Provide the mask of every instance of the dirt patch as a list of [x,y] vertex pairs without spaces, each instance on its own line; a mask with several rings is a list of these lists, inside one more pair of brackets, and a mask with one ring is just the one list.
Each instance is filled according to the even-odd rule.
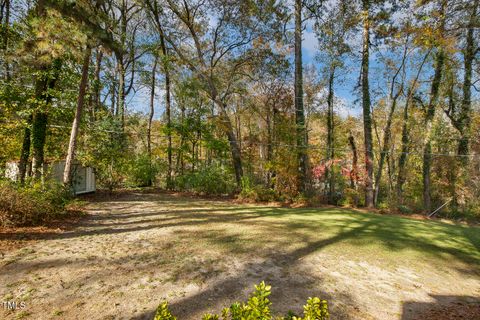
[[[389,220],[334,208],[315,211],[251,205],[239,205],[223,199],[214,200],[161,192],[123,192],[110,197],[99,195],[86,197],[91,203],[86,206],[89,216],[77,222],[73,229],[40,229],[37,233],[46,235],[35,237],[22,248],[8,251],[0,260],[0,296],[3,301],[26,302],[25,310],[0,310],[0,318],[13,319],[19,317],[35,319],[151,319],[156,306],[167,299],[173,312],[182,320],[200,319],[204,312],[219,312],[234,301],[244,299],[262,279],[272,285],[273,313],[282,315],[291,310],[299,314],[308,296],[318,296],[329,301],[332,319],[403,319],[405,302],[432,303],[431,295],[480,296],[480,282],[475,263],[468,263],[468,254],[457,254],[448,247],[442,247],[431,239],[420,239],[409,235],[416,222]],[[441,246],[452,240],[466,247],[470,238],[465,238],[460,228],[447,237],[443,226],[427,226],[426,230],[436,227]],[[387,241],[378,247],[372,237],[397,232],[398,236]],[[410,247],[428,249],[434,247],[438,254],[411,255]]]
[[87,213],[78,208],[71,210],[61,219],[55,219],[41,226],[23,227],[0,227],[0,256],[4,256],[7,252],[18,249],[33,244],[39,240],[49,239],[57,236],[65,231],[74,229],[77,224],[83,219],[87,219]]
[[206,200],[235,203],[237,201],[234,195],[210,195],[181,191],[172,191],[151,187],[152,188],[147,187],[136,190],[134,189],[118,189],[113,191],[103,190],[98,190],[94,193],[89,193],[77,196],[80,199],[94,202],[111,201],[117,199],[125,199],[126,196],[130,198],[134,195],[138,196],[141,195],[163,195],[185,199]]

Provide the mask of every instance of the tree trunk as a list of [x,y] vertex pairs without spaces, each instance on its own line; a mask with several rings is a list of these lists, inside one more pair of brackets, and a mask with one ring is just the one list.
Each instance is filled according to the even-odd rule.
[[369,37],[370,28],[369,5],[369,0],[363,0],[363,37],[362,60],[362,73],[361,77],[362,83],[362,102],[363,114],[364,132],[365,154],[365,168],[366,172],[365,181],[365,203],[366,207],[370,208],[374,206],[373,187],[373,150],[372,127],[371,105],[369,89]]
[[[177,176],[180,171],[180,175],[183,175],[184,172],[183,167],[184,169],[184,164],[183,153],[185,137],[184,132],[182,129],[181,132],[180,142],[177,154],[176,161],[176,167],[175,172]],[[185,120],[185,107],[182,105],[180,105],[181,110],[180,119],[180,123],[183,124]]]
[[467,179],[466,174],[469,161],[469,146],[472,108],[471,107],[472,66],[475,56],[476,49],[474,35],[475,25],[477,14],[478,0],[475,0],[472,4],[469,22],[466,32],[466,43],[463,51],[464,63],[464,78],[462,90],[463,94],[459,113],[455,120],[455,114],[451,115],[452,122],[460,134],[460,138],[458,142],[457,151],[458,158],[453,161],[452,166],[449,172],[450,192],[452,197],[451,206],[454,211],[458,206],[458,193],[457,178],[461,176],[461,183]]
[[395,171],[395,164],[394,159],[393,152],[395,149],[395,145],[391,145],[390,151],[390,155],[389,153],[386,158],[387,170],[388,180],[389,194],[391,194],[392,193],[394,189],[393,180],[393,174]]
[[124,129],[125,121],[125,68],[123,60],[123,57],[119,56],[117,59],[118,76],[119,80],[118,87],[117,111],[116,109],[117,116],[121,117],[120,118],[122,131]]
[[235,130],[229,117],[227,113],[227,108],[226,104],[222,101],[218,99],[218,92],[213,80],[211,77],[205,77],[208,83],[210,90],[210,95],[211,99],[215,104],[219,110],[220,114],[220,117],[224,127],[223,129],[229,141],[230,149],[237,185],[241,189],[241,181],[243,176],[243,172],[241,150],[238,141],[236,137]]
[[403,113],[403,124],[402,128],[401,149],[401,153],[399,158],[398,167],[397,184],[396,182],[397,200],[399,204],[403,203],[403,186],[406,180],[406,165],[408,157],[409,145],[409,129],[408,125],[409,109],[410,103],[412,103],[413,96],[416,89],[417,83],[426,61],[430,54],[431,50],[429,50],[425,55],[417,71],[416,77],[413,80],[408,89],[404,108]]
[[[147,135],[147,151],[149,159],[149,164],[151,170],[152,164],[152,157],[151,140],[151,136],[152,122],[154,115],[155,88],[156,82],[156,71],[158,59],[158,55],[155,55],[154,63],[152,68],[151,81],[150,104],[150,111],[148,120]],[[151,177],[150,175],[148,183],[148,186],[151,186],[153,182]]]
[[85,95],[88,82],[89,66],[91,57],[91,49],[87,46],[83,62],[81,79],[78,96],[77,102],[77,106],[72,126],[69,144],[68,151],[65,163],[63,178],[63,183],[66,185],[70,185],[72,180],[72,173],[71,171],[75,156],[77,138],[83,110],[84,102]]
[[[48,116],[47,115],[47,111],[37,108],[34,112],[32,118],[31,142],[32,146],[32,174],[35,180],[38,180],[42,177],[44,164],[44,149],[46,138]],[[35,81],[35,98],[38,103],[42,103],[45,109],[51,102],[51,96],[48,89],[53,89],[59,74],[61,66],[60,60],[56,59],[49,65],[41,65],[37,70],[37,77]],[[35,8],[38,17],[45,17],[45,5],[44,1],[38,1]]]
[[472,66],[475,55],[475,37],[474,39],[475,23],[477,18],[478,0],[474,0],[473,4],[466,36],[466,46],[463,53],[464,55],[464,72],[463,95],[459,117],[458,121],[461,135],[458,146],[458,150],[457,152],[460,157],[460,161],[464,167],[468,164],[468,157],[466,156],[469,152],[470,127],[471,125],[471,97],[472,75]]
[[349,138],[348,138],[350,146],[352,150],[352,169],[350,174],[350,178],[351,188],[356,190],[357,186],[358,176],[358,158],[356,145],[355,140],[351,132],[350,133]]
[[[409,133],[408,120],[410,97],[410,91],[407,96],[407,100],[406,100],[403,112],[403,124],[402,129],[401,148],[401,152],[398,163],[398,171],[396,188],[397,192],[397,200],[400,204],[403,203],[403,186],[406,180],[406,167],[407,159],[409,148]],[[412,88],[409,89],[412,90]]]
[[436,62],[434,76],[431,87],[430,100],[426,112],[424,124],[425,128],[425,135],[423,157],[423,168],[422,172],[423,188],[423,203],[425,212],[430,212],[431,208],[431,167],[432,157],[431,152],[433,119],[435,115],[436,107],[438,101],[440,85],[442,76],[444,61],[444,53],[442,48],[439,48],[435,58]]
[[[31,139],[32,147],[32,169],[34,178],[37,180],[41,178],[43,172],[44,158],[44,149],[46,138],[48,116],[46,110],[37,110],[34,111],[32,121],[32,135]],[[44,66],[39,68],[35,86],[35,90],[36,100],[44,103],[44,108],[50,105],[52,97],[49,91],[53,89],[59,75],[61,66],[61,60],[56,60],[49,66]],[[52,70],[53,75],[49,75]]]
[[333,104],[334,94],[333,90],[335,70],[335,66],[331,66],[330,70],[328,86],[327,109],[327,164],[329,159],[331,164],[330,170],[327,165],[326,177],[327,177],[329,181],[329,194],[328,196],[330,205],[334,203],[335,182],[334,165],[335,154],[334,151],[334,117]]
[[94,74],[93,97],[93,102],[91,106],[91,117],[92,121],[96,121],[96,111],[100,108],[101,82],[100,76],[102,60],[103,58],[103,51],[99,48],[97,48],[96,53],[96,58]]
[[234,129],[226,111],[226,105],[217,100],[215,101],[221,113],[221,117],[222,121],[226,127],[225,132],[229,141],[232,158],[233,166],[234,166],[235,176],[238,187],[241,187],[241,181],[243,176],[243,172],[241,152],[236,136]]
[[[402,60],[400,65],[393,76],[392,81],[389,92],[389,101],[391,101],[390,108],[387,119],[387,122],[384,131],[383,142],[382,147],[380,152],[380,156],[377,173],[375,176],[374,197],[374,205],[377,206],[378,202],[378,197],[380,189],[380,184],[382,176],[385,160],[387,160],[388,172],[389,181],[391,182],[391,176],[389,156],[388,154],[391,148],[390,142],[391,138],[391,127],[393,119],[394,114],[396,109],[398,99],[403,91],[404,86],[403,81],[395,94],[394,93],[397,78],[402,70],[404,70],[405,61],[407,57],[408,51],[408,43],[409,41],[407,36],[405,44],[405,47]],[[408,100],[411,97],[407,97]]]
[[[166,46],[165,37],[160,16],[160,9],[157,1],[150,2],[150,1],[143,2],[152,13],[154,20],[160,39],[160,46],[162,53],[163,70],[165,77],[165,112],[167,124],[167,136],[168,140],[167,153],[168,166],[166,183],[167,189],[173,188],[173,184],[172,173],[173,169],[172,160],[172,139],[171,116],[171,84],[169,63],[169,58],[168,51]],[[177,170],[178,168],[178,158],[177,160]]]
[[[124,131],[125,121],[125,114],[126,108],[125,103],[126,87],[125,80],[126,76],[126,72],[125,61],[123,53],[116,53],[119,83],[118,85],[117,112],[120,117],[121,125],[121,130]],[[120,41],[122,46],[126,46],[128,17],[127,19],[128,10],[127,1],[125,0],[121,0],[120,17]]]
[[39,180],[43,174],[44,156],[44,147],[46,139],[47,123],[48,118],[46,113],[41,111],[35,111],[33,115],[32,126],[32,160],[33,164],[32,173],[35,180]]
[[383,168],[385,163],[385,159],[387,159],[387,154],[390,150],[391,128],[393,117],[396,107],[398,95],[393,98],[388,116],[383,138],[383,145],[381,150],[377,173],[375,177],[374,201],[374,204],[377,205],[379,192],[380,188],[380,183],[382,175]]
[[162,27],[161,29],[160,21],[157,21],[158,25],[159,32],[160,38],[160,44],[162,52],[163,69],[165,78],[165,110],[167,125],[167,137],[168,141],[167,150],[167,159],[168,163],[166,185],[168,190],[169,189],[173,188],[172,173],[172,144],[171,111],[171,86],[170,73],[168,53]]
[[28,161],[30,155],[31,137],[31,131],[30,127],[32,122],[32,118],[30,115],[27,125],[24,130],[24,135],[21,152],[19,164],[19,180],[22,185],[24,184],[27,171],[27,167]]
[[[2,45],[4,53],[4,59],[7,54],[8,47],[9,43],[10,23],[10,0],[5,0],[5,14],[3,26],[3,41]],[[10,67],[8,62],[6,58],[4,61],[5,67],[5,79],[7,83],[9,82],[11,77],[10,74]]]
[[[431,211],[431,165],[432,157],[431,153],[432,145],[432,127],[439,95],[439,91],[442,78],[445,56],[445,54],[442,47],[438,47],[435,59],[435,66],[434,75],[431,86],[430,98],[425,115],[424,125],[425,129],[425,133],[423,157],[423,168],[422,172],[423,188],[423,199],[424,211],[427,213]],[[442,37],[445,29],[445,17],[446,1],[443,1],[441,5],[441,10],[440,15],[442,19],[440,23],[440,34]]]
[[112,80],[111,81],[111,88],[110,86],[111,92],[111,100],[110,113],[113,118],[116,114],[117,116],[116,105],[116,72],[114,71],[112,76],[113,76]]
[[[234,111],[235,127],[236,140],[238,141],[239,147],[241,150],[242,144],[241,123],[240,112],[239,114],[238,110],[239,111],[238,109]],[[251,123],[249,121],[249,127],[248,125],[249,130],[248,135],[251,136],[251,129],[250,125]]]
[[302,0],[295,0],[295,66],[295,114],[297,146],[297,159],[298,163],[297,182],[297,188],[299,193],[304,192],[306,188],[307,172],[306,134],[305,125],[305,118],[303,102],[303,77],[302,54]]
[[167,128],[168,143],[167,148],[168,168],[167,179],[167,188],[171,189],[173,187],[172,174],[172,137],[171,114],[171,90],[170,73],[167,66],[165,70],[165,92],[166,106]]
[[274,186],[272,182],[273,172],[272,168],[273,152],[273,147],[272,145],[273,141],[272,137],[273,131],[271,109],[269,105],[267,103],[266,123],[267,129],[267,133],[266,160],[268,164],[268,169],[266,173],[266,186],[269,188],[273,188]]
[[196,141],[192,141],[192,163],[191,161],[192,169],[192,173],[196,172],[195,171],[196,157]]

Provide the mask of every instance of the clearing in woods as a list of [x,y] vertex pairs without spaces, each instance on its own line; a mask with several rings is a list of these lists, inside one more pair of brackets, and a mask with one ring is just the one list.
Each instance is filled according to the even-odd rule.
[[[275,313],[285,313],[289,310],[299,313],[308,296],[318,296],[328,300],[333,319],[455,319],[454,314],[470,319],[480,318],[480,228],[433,221],[420,221],[397,216],[385,216],[335,208],[297,209],[231,203],[227,201],[207,200],[163,193],[140,193],[130,192],[111,199],[93,199],[87,206],[89,215],[70,230],[43,236],[39,240],[27,243],[25,247],[4,252],[0,262],[0,296],[3,301],[25,301],[25,309],[12,312],[2,308],[0,318],[57,319],[151,319],[156,306],[163,300],[168,300],[172,310],[179,320],[199,319],[204,312],[218,312],[233,301],[245,298],[255,284],[263,280],[272,285],[272,308]],[[4,241],[8,234],[3,233],[0,240]]]

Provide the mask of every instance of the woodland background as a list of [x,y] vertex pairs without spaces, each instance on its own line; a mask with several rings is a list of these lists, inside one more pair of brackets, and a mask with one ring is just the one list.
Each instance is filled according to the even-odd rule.
[[[20,162],[20,175],[17,190],[54,188],[44,181],[43,163],[62,159],[94,167],[99,187],[110,189],[153,186],[167,189],[219,195],[229,194],[259,201],[285,201],[373,207],[400,213],[430,212],[450,200],[441,214],[451,217],[476,218],[480,217],[480,140],[478,0],[401,1],[365,0],[360,1],[186,0],[100,0],[96,1],[24,0],[0,0],[1,38],[0,62],[0,167],[13,160]],[[316,54],[305,61],[302,57],[305,33],[315,44]],[[63,183],[69,185],[72,172],[68,164]],[[11,183],[2,182],[2,188],[11,188]]]

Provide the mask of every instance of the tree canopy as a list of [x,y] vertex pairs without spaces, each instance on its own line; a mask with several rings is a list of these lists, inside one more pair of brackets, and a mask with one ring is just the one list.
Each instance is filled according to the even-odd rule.
[[109,189],[125,186],[150,186],[203,193],[234,194],[258,200],[309,201],[332,204],[386,208],[395,211],[421,211],[429,213],[448,201],[449,214],[480,214],[480,184],[479,25],[478,0],[388,1],[181,0],[109,0],[87,1],[53,0],[0,0],[1,41],[0,54],[0,164],[3,172],[8,162],[18,161],[20,184],[43,180],[45,163],[66,159],[63,183],[71,185],[72,163],[79,162],[94,168],[100,185]]

